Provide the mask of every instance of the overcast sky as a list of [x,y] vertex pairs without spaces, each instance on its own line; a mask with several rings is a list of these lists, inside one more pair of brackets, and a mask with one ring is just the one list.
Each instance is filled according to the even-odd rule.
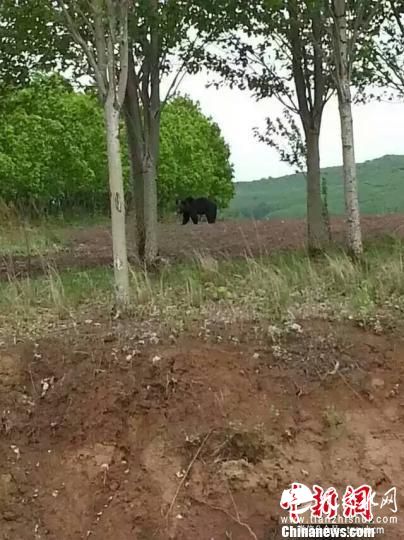
[[[205,88],[208,78],[204,75],[186,76],[179,89],[180,94],[187,94],[194,100],[199,102],[204,113],[210,116],[218,123],[226,140],[230,146],[232,161],[235,167],[235,181],[248,181],[269,176],[278,176],[294,172],[289,166],[281,162],[276,151],[257,141],[253,136],[252,129],[256,126],[263,126],[266,116],[276,117],[282,110],[276,100],[265,100],[257,103],[248,93],[224,88],[219,90]],[[354,123],[357,161],[361,162],[388,154],[404,154],[404,103],[378,103],[375,102],[354,107]],[[321,167],[337,165],[341,164],[340,126],[336,101],[331,101],[324,111],[321,141]]]

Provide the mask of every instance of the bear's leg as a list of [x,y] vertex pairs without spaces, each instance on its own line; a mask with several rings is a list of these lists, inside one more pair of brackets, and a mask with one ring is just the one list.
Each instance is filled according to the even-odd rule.
[[196,214],[191,214],[191,218],[194,224],[198,224],[198,215]]
[[190,218],[190,214],[186,212],[183,212],[183,220],[182,225],[184,225],[188,223]]
[[216,221],[217,214],[217,210],[216,207],[209,210],[206,215],[208,223],[210,224],[214,224]]

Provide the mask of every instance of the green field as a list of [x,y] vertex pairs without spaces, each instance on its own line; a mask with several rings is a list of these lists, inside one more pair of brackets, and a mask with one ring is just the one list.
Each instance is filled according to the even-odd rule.
[[[236,182],[236,194],[225,215],[229,217],[262,219],[295,217],[300,218],[305,216],[306,212],[305,178],[303,174],[295,174],[276,178],[270,178],[249,182]],[[391,155],[358,164],[358,171],[360,207],[363,214],[380,214],[404,212],[404,156],[396,156]],[[322,172],[327,181],[329,210],[331,215],[341,215],[344,211],[342,172],[341,167],[324,168]]]

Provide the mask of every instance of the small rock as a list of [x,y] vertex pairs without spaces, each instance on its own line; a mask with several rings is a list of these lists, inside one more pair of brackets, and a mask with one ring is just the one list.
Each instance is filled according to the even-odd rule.
[[302,326],[297,323],[291,323],[287,325],[289,330],[300,334],[304,332],[303,331]]
[[116,491],[118,490],[120,485],[118,481],[114,480],[112,480],[110,484],[110,488],[112,491]]
[[20,451],[18,447],[14,445],[11,445],[10,447],[12,451],[16,454],[18,460],[19,458],[20,460],[21,455],[20,457]]
[[371,380],[371,384],[372,388],[376,389],[380,389],[384,387],[385,385],[385,383],[383,379],[375,377],[374,376]]

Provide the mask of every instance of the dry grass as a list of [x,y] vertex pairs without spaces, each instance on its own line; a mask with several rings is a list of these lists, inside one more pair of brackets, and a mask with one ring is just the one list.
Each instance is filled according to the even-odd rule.
[[[340,250],[314,262],[302,253],[283,254],[261,259],[246,258],[241,261],[217,260],[211,255],[196,254],[194,262],[163,267],[157,274],[131,269],[133,315],[141,319],[149,318],[181,326],[192,320],[212,318],[235,321],[274,321],[323,315],[337,319],[346,318],[355,319],[362,324],[381,325],[380,321],[401,319],[404,311],[404,290],[402,244],[386,246],[374,245],[369,247],[361,264],[355,264]],[[44,317],[51,322],[61,318],[79,318],[83,312],[101,309],[108,313],[112,298],[112,274],[108,269],[100,268],[89,271],[71,271],[60,274],[47,264],[44,256],[45,277],[19,280],[10,275],[8,282],[0,283],[0,318],[5,328],[11,325],[28,327]]]

